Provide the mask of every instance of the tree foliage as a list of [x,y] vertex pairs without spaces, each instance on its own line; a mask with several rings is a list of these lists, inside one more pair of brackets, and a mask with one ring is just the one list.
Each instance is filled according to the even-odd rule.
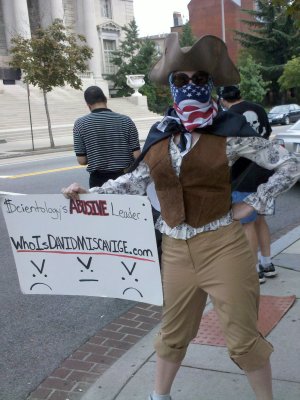
[[189,24],[189,20],[187,23],[183,25],[182,33],[181,33],[179,41],[180,45],[180,47],[186,47],[191,46],[196,42],[197,38],[193,35],[190,23]]
[[271,88],[275,98],[279,96],[279,86],[277,81],[283,72],[284,65],[293,57],[300,54],[300,33],[294,16],[287,13],[286,5],[276,4],[270,0],[257,0],[256,4],[257,6],[255,10],[242,10],[252,18],[250,20],[244,19],[242,21],[248,28],[249,32],[236,31],[236,37],[243,47],[249,51],[256,61],[262,65],[261,69],[264,79],[271,81]]
[[44,29],[38,29],[32,37],[28,39],[21,36],[17,36],[12,39],[12,46],[10,50],[11,60],[10,65],[16,68],[20,68],[24,74],[24,82],[38,87],[43,91],[48,124],[51,147],[54,147],[50,117],[47,102],[47,98],[46,94],[51,91],[56,87],[60,87],[67,84],[76,89],[81,89],[82,82],[78,74],[87,70],[86,61],[92,57],[92,49],[85,44],[86,42],[84,36],[71,33],[63,24],[62,21],[57,19],[51,25]]
[[169,90],[159,87],[158,87],[148,80],[148,75],[152,66],[158,58],[158,53],[156,47],[155,42],[147,38],[145,39],[140,39],[138,35],[138,28],[135,21],[133,20],[126,26],[122,28],[125,32],[125,37],[118,50],[114,52],[114,56],[112,63],[118,67],[117,73],[107,76],[113,82],[113,86],[116,91],[116,96],[130,96],[134,91],[126,83],[127,79],[127,75],[141,74],[145,75],[145,85],[139,90],[143,95],[147,96],[149,109],[154,112],[163,113],[170,103],[170,99]]
[[270,82],[265,82],[262,77],[261,72],[262,65],[256,63],[251,55],[249,55],[240,61],[239,68],[241,79],[240,87],[241,93],[243,98],[250,101],[261,103],[265,97]]
[[283,73],[279,79],[279,83],[282,89],[288,89],[300,87],[300,56],[298,57],[294,57],[285,65]]
[[125,33],[125,39],[121,43],[118,50],[113,52],[113,56],[112,62],[117,68],[117,72],[114,74],[108,75],[108,79],[112,81],[116,90],[117,90],[116,94],[118,97],[127,96],[133,93],[133,89],[129,88],[126,83],[126,75],[139,74],[143,73],[135,62],[136,58],[138,57],[141,46],[138,36],[138,28],[134,19],[128,25],[123,27],[122,29]]
[[299,27],[300,25],[300,0],[288,0],[290,1],[284,0],[272,0],[272,3],[276,5],[280,5],[284,7],[285,7],[286,12],[288,15],[292,15],[296,22]]
[[12,39],[12,46],[10,53],[12,60],[10,64],[15,67],[22,69],[25,74],[24,81],[40,88],[45,92],[49,92],[55,87],[63,86],[67,83],[75,89],[80,89],[82,84],[81,80],[77,74],[86,71],[87,68],[86,61],[92,57],[92,49],[85,44],[85,38],[81,35],[77,35],[70,32],[63,24],[61,20],[55,20],[53,24],[44,29],[38,29],[31,39],[26,39],[21,36],[17,36]]

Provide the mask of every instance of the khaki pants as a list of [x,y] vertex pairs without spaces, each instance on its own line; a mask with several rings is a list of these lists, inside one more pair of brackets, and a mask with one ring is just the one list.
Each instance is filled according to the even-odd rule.
[[239,221],[217,230],[199,234],[191,239],[185,240],[174,239],[163,235],[162,275],[164,296],[163,316],[161,330],[156,339],[155,346],[158,356],[172,362],[183,361],[189,342],[196,336],[208,295],[211,299],[218,315],[231,359],[242,369],[246,371],[252,371],[262,368],[269,358],[273,348],[261,335],[257,330],[257,322],[259,299],[259,283],[253,256],[246,238]]

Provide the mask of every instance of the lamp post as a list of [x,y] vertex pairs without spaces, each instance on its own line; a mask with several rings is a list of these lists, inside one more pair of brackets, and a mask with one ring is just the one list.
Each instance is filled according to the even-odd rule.
[[[226,40],[225,23],[225,19],[224,4],[224,0],[221,0],[221,10],[222,28],[222,39],[226,44]],[[239,7],[241,7],[241,0],[231,0]]]
[[32,148],[33,152],[35,150],[34,143],[33,131],[32,120],[31,110],[30,97],[30,91],[28,81],[26,84],[27,90],[28,104],[29,112],[30,124],[31,132]]
[[226,43],[225,26],[225,21],[224,4],[224,0],[221,0],[221,10],[222,26],[222,41],[223,39],[224,43]]

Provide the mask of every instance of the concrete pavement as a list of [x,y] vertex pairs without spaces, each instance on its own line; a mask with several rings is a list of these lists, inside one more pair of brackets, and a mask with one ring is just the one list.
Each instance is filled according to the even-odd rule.
[[[273,261],[277,266],[279,274],[276,278],[267,280],[266,284],[261,285],[261,294],[265,295],[280,296],[296,295],[297,300],[268,336],[268,340],[274,345],[275,350],[272,357],[274,392],[274,400],[299,400],[300,396],[300,301],[300,227],[297,227],[272,244]],[[186,357],[175,381],[172,394],[174,400],[254,400],[254,396],[248,384],[244,375],[228,357],[226,348],[195,344],[191,344]],[[133,347],[107,370],[90,388],[83,396],[81,400],[140,400],[147,399],[147,394],[152,391],[155,365],[155,358],[153,350],[153,338],[158,329],[158,325],[144,338]]]

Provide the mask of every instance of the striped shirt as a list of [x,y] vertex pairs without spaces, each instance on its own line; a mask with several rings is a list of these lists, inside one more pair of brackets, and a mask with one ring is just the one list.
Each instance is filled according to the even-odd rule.
[[128,167],[133,162],[134,158],[132,153],[140,148],[138,133],[134,122],[127,116],[113,112],[109,109],[105,108],[100,108],[94,110],[89,114],[79,118],[75,122],[73,130],[74,148],[76,156],[86,156],[88,161],[87,172],[92,172],[98,170],[102,172],[118,171]]

